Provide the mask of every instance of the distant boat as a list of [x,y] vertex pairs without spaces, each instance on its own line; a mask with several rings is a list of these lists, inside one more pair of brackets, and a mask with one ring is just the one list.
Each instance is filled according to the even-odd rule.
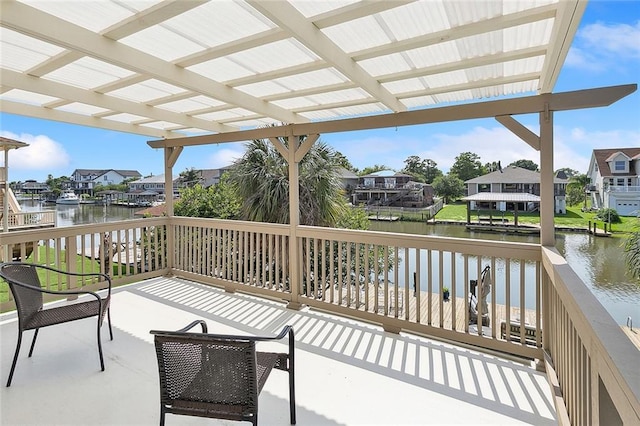
[[67,190],[63,192],[62,192],[60,196],[56,199],[56,204],[69,205],[79,205],[80,203],[80,198],[71,190]]

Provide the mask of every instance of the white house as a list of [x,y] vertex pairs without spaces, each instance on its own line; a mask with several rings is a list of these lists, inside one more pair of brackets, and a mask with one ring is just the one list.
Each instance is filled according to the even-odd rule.
[[593,150],[592,156],[587,174],[591,181],[589,189],[593,208],[613,208],[622,216],[640,215],[640,147],[635,148],[624,148],[602,149]]
[[[497,196],[485,197],[486,201],[472,201],[470,205],[471,210],[482,209],[493,209],[503,211],[511,210],[530,211],[539,208],[540,182],[540,173],[515,166],[511,166],[465,181],[468,197],[483,193],[503,194],[507,193],[516,194],[529,194],[537,197],[522,197],[518,200],[511,197]],[[566,202],[565,198],[568,179],[563,174],[554,176],[554,185],[555,212],[565,214],[566,210]],[[476,197],[479,200],[483,197]]]
[[[129,183],[129,193],[134,194],[146,191],[151,192],[155,192],[158,194],[165,194],[165,179],[164,174],[160,174],[162,175],[151,176],[136,180]],[[174,190],[177,190],[177,186],[176,183],[179,177],[173,176]]]
[[76,193],[80,194],[84,193],[88,194],[92,194],[96,186],[101,185],[103,186],[122,183],[124,180],[134,178],[140,178],[141,174],[137,171],[133,170],[121,170],[109,169],[105,170],[93,169],[76,169],[70,177],[71,181],[71,187]]

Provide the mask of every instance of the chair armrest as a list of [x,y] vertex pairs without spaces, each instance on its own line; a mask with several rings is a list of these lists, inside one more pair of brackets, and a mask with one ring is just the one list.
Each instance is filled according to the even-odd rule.
[[184,335],[189,330],[199,324],[203,327],[203,333],[190,333],[189,335],[212,339],[242,340],[255,342],[280,340],[288,335],[290,349],[293,349],[294,337],[293,327],[290,325],[285,326],[277,336],[262,336],[240,335],[214,334],[208,334],[206,324],[204,320],[196,320],[180,330],[174,331],[151,330],[150,333],[154,335],[179,336]]
[[[101,277],[108,283],[108,296],[111,295],[112,284],[111,279],[108,275],[101,273],[77,273],[60,270],[45,265],[23,262],[6,262],[1,265],[12,265],[32,267],[32,268],[46,270],[62,275],[84,277],[94,276]],[[11,279],[11,283],[22,287],[48,294],[59,295],[79,295],[88,294],[94,296],[99,300],[102,298],[95,292],[84,290],[52,290],[35,287],[24,283],[18,280]]]
[[206,322],[203,320],[196,320],[191,323],[185,327],[176,331],[177,332],[185,332],[198,325],[201,325],[202,331],[202,333],[207,333],[208,329],[207,328]]

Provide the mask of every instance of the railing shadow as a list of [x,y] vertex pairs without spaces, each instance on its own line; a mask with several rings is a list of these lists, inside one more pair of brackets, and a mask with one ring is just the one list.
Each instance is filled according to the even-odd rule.
[[407,334],[393,334],[385,332],[379,327],[342,318],[309,309],[298,311],[289,310],[281,303],[248,295],[226,293],[222,290],[177,278],[160,278],[144,282],[130,289],[134,293],[250,334],[263,333],[275,333],[287,324],[293,325],[296,333],[297,348],[336,361],[388,377],[531,424],[555,424],[555,409],[549,397],[549,391],[545,376],[530,366],[466,348]]

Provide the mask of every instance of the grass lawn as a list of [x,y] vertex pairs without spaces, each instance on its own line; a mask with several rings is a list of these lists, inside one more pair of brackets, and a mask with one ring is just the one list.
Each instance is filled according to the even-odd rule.
[[[595,219],[596,212],[582,212],[580,206],[575,207],[569,207],[566,214],[556,214],[554,220],[556,227],[579,228],[587,229],[589,226],[589,221],[597,223],[598,229],[603,229],[604,222],[600,220]],[[446,205],[435,217],[436,220],[450,221],[466,221],[467,215],[467,210],[466,203],[456,203]],[[635,217],[621,217],[622,223],[616,223],[612,224],[612,233],[626,233],[634,231],[640,223],[639,219]],[[539,224],[540,221],[539,213],[518,213],[518,222],[522,224]],[[514,216],[512,212],[505,212],[503,217],[513,224],[514,222]],[[477,212],[473,211],[471,214],[471,222],[477,222],[478,218]],[[502,212],[493,211],[493,216],[496,218],[502,218]],[[488,217],[489,211],[483,211],[481,214]]]
[[[58,291],[67,289],[67,283],[64,278],[60,279],[55,272],[43,270],[38,271],[40,280],[44,288],[45,283],[50,282],[50,290]],[[100,267],[97,260],[93,260],[81,255],[71,255],[75,257],[76,273],[96,273],[100,271]],[[56,257],[56,253],[55,249],[42,246],[38,246],[38,261],[34,263],[50,266],[54,266],[53,264],[47,265],[46,260],[53,262]],[[5,302],[9,300],[9,288],[6,282],[0,279],[0,302]],[[60,269],[67,270],[67,260],[65,250],[60,250],[60,256],[63,260],[60,265]],[[120,265],[113,265],[113,270],[112,277],[118,273],[117,269]],[[26,260],[27,263],[32,263],[34,258],[34,252]],[[89,283],[93,281],[91,277],[84,278]],[[79,280],[75,285],[80,288],[82,285]]]

